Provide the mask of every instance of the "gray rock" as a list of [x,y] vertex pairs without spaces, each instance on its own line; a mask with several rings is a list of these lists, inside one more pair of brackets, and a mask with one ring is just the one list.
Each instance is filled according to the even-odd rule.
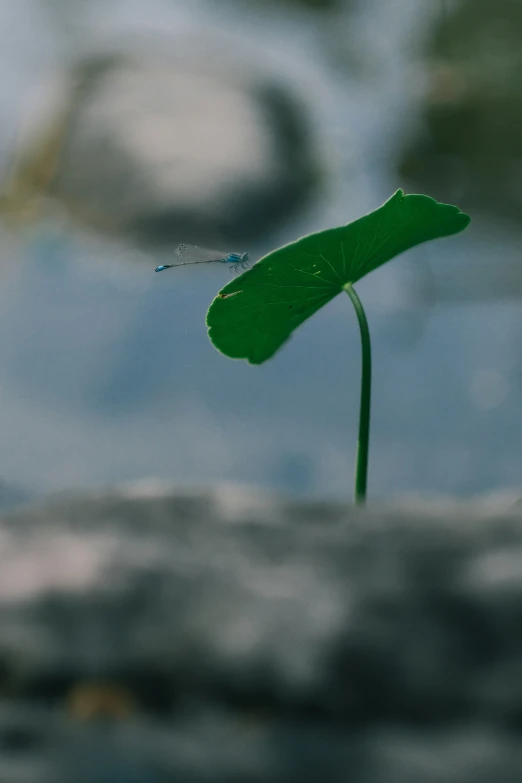
[[[254,73],[236,56],[236,60],[215,56],[209,47],[195,41],[192,56],[146,58],[117,56],[92,60],[78,66],[66,108],[50,122],[58,125],[52,152],[56,156],[49,193],[81,221],[103,232],[129,235],[145,243],[183,241],[211,244],[246,242],[260,236],[286,218],[307,196],[317,174],[304,107],[281,85],[262,73]],[[48,143],[42,147],[42,156],[50,155]],[[36,151],[31,157],[37,162],[41,156]]]
[[5,514],[0,523],[0,685],[5,698],[0,720],[1,765],[0,779],[35,782],[166,781],[228,783],[248,781],[398,783],[509,783],[522,777],[522,507],[508,509],[450,504],[357,510],[339,504],[294,502],[237,490],[175,493],[131,490],[81,497],[61,497],[41,507]]

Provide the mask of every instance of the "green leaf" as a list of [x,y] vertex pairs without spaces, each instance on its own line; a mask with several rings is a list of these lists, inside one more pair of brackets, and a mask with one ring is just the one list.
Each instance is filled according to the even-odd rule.
[[382,207],[347,225],[311,234],[267,254],[249,270],[226,285],[214,300],[206,314],[210,340],[219,351],[231,358],[245,359],[252,364],[259,364],[272,357],[297,327],[346,288],[402,252],[422,242],[460,232],[469,224],[470,218],[456,207],[440,203],[425,195],[405,195],[399,189]]

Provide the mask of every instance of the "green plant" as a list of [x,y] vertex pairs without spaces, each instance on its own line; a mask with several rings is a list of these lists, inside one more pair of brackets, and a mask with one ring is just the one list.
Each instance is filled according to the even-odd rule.
[[407,249],[426,241],[460,232],[469,224],[470,218],[455,206],[443,204],[423,195],[406,195],[399,189],[384,205],[367,215],[344,226],[324,230],[301,238],[267,254],[249,270],[227,284],[212,302],[207,314],[207,323],[210,340],[219,351],[230,358],[245,359],[252,364],[261,364],[273,356],[299,325],[340,293],[346,292],[354,306],[359,323],[362,347],[362,369],[359,432],[356,464],[355,501],[363,504],[366,499],[369,441],[371,388],[371,345],[367,319],[353,284]]

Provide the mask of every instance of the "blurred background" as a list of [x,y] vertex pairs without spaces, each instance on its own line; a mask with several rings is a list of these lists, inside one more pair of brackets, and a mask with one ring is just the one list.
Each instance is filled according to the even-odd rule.
[[[522,0],[0,0],[0,511],[62,491],[60,495],[1,516],[0,538],[0,783],[356,783],[508,783],[522,779],[520,506],[505,510],[520,495],[522,469]],[[399,187],[456,204],[474,218],[464,234],[415,248],[357,284],[373,336],[374,378],[369,497],[388,502],[360,516],[350,509],[359,406],[360,350],[357,321],[347,297],[339,297],[300,328],[274,359],[259,368],[227,360],[210,345],[205,328],[206,308],[231,275],[226,265],[194,266],[153,274],[181,241],[249,254],[253,260],[300,235],[351,221],[383,204]],[[465,505],[444,498],[493,495]]]
[[0,247],[0,502],[4,507],[57,490],[97,488],[146,478],[193,486],[222,481],[253,484],[308,496],[344,498],[351,495],[358,412],[360,357],[358,327],[348,300],[340,297],[304,325],[272,361],[258,368],[225,359],[208,343],[205,310],[231,273],[220,264],[153,273],[180,241],[249,253],[252,259],[305,233],[348,222],[381,205],[399,187],[456,204],[474,218],[464,235],[416,248],[358,284],[373,335],[374,377],[370,496],[380,498],[408,492],[465,495],[519,485],[522,472],[522,132],[522,4],[515,0],[146,0],[1,0]]

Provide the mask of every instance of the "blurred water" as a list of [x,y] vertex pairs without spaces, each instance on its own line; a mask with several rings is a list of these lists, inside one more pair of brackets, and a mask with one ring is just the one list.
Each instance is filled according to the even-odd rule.
[[[259,368],[223,359],[209,344],[204,324],[205,310],[230,273],[222,266],[182,269],[155,276],[153,269],[164,257],[137,258],[132,248],[47,228],[17,243],[6,238],[0,251],[3,285],[0,290],[0,477],[41,491],[98,486],[152,476],[190,485],[223,480],[255,483],[315,495],[351,495],[359,388],[359,350],[357,324],[347,299],[340,298],[302,327],[274,360]],[[246,248],[254,259],[274,246],[307,232],[348,221],[378,206],[399,186],[390,161],[405,128],[416,124],[419,74],[412,65],[431,19],[444,5],[413,0],[360,2],[351,14],[348,7],[331,16],[244,2],[93,2],[81,15],[79,3],[2,0],[0,7],[6,23],[2,37],[0,91],[7,118],[2,131],[4,149],[13,135],[23,105],[46,72],[78,50],[135,37],[201,32],[239,43],[253,61],[271,69],[307,100],[328,177],[315,202],[259,247]],[[522,315],[518,300],[487,299],[465,305],[436,303],[437,269],[473,268],[475,257],[498,258],[498,237],[473,224],[465,235],[416,249],[360,283],[357,289],[367,307],[374,344],[375,380],[373,407],[370,492],[375,497],[406,491],[473,493],[519,483],[522,472],[522,427],[518,413],[521,389],[520,350]],[[518,252],[519,238],[508,236],[510,253]],[[61,13],[61,27],[51,13],[52,6]]]

